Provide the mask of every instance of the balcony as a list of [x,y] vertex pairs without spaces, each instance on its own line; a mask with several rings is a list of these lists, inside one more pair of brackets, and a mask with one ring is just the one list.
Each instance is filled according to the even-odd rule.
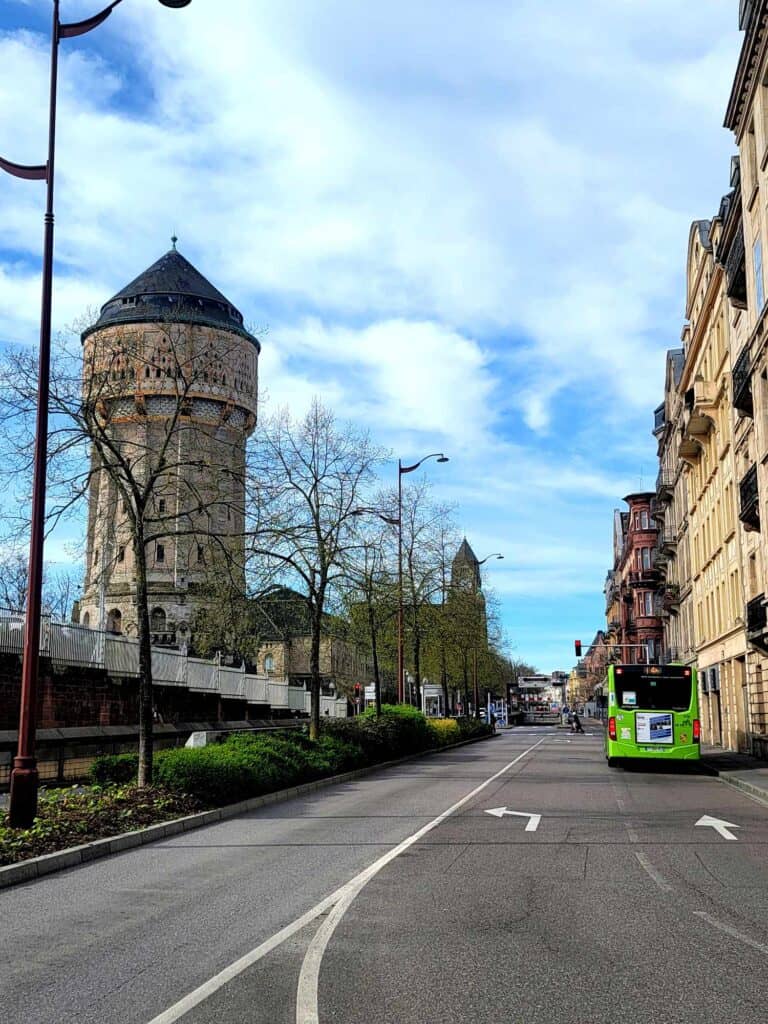
[[736,410],[746,416],[753,417],[754,413],[753,404],[751,371],[752,367],[749,346],[748,344],[737,359],[732,371],[733,399],[733,405]]
[[665,411],[665,407],[663,403],[654,410],[654,425],[653,432],[655,436],[663,432],[666,424]]
[[748,603],[746,607],[746,627],[747,639],[750,644],[764,651],[768,651],[768,614],[765,603],[765,594],[760,594]]
[[677,609],[680,603],[680,588],[678,584],[670,583],[665,585],[662,595],[662,607],[667,611],[673,614],[677,614]]
[[724,261],[726,281],[726,294],[735,307],[742,309],[747,309],[747,294],[746,271],[745,249],[742,231],[739,227],[734,237]]
[[677,548],[678,543],[677,530],[673,524],[668,524],[659,532],[658,543],[662,551],[669,555],[674,554]]
[[656,483],[657,512],[661,505],[669,503],[672,499],[674,488],[674,475],[668,470],[661,468],[657,476]]
[[747,531],[760,531],[759,496],[757,474],[757,466],[753,465],[744,476],[739,484],[740,498],[740,507],[739,518]]
[[648,589],[657,586],[659,575],[657,568],[648,567],[630,571],[627,580],[629,586]]
[[715,381],[695,380],[693,387],[686,392],[685,401],[687,415],[684,418],[684,433],[695,437],[706,436],[714,425],[713,413],[717,403],[718,389]]
[[681,660],[680,653],[681,655],[680,648],[672,646],[665,649],[663,653],[663,664],[669,664],[677,662]]

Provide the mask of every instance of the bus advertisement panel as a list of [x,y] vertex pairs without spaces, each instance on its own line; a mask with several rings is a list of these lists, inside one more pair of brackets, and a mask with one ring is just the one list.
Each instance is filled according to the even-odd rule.
[[605,754],[610,766],[622,759],[698,760],[700,756],[700,728],[696,668],[679,665],[609,665],[607,680],[608,718],[605,739]]

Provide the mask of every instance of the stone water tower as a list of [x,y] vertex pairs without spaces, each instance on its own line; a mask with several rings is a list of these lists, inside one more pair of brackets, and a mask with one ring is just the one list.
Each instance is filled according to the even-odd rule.
[[[98,321],[83,332],[83,391],[114,443],[113,461],[128,460],[130,472],[147,490],[146,530],[154,539],[145,545],[151,633],[155,643],[183,647],[189,640],[196,610],[207,601],[204,587],[223,564],[242,568],[244,548],[245,444],[256,423],[259,341],[244,328],[242,314],[177,251],[174,238],[171,250],[103,305]],[[130,501],[93,447],[91,459],[85,581],[79,616],[83,625],[136,635],[136,571]],[[150,473],[158,474],[157,484],[145,487]]]

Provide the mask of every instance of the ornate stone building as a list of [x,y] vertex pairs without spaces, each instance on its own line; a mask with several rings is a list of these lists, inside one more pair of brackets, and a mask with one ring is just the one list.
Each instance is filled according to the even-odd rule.
[[204,586],[222,563],[242,572],[244,549],[245,443],[256,422],[259,342],[244,327],[242,314],[174,248],[103,305],[99,319],[83,333],[83,399],[103,444],[93,447],[89,496],[86,576],[80,612],[81,623],[131,635],[136,633],[136,521],[144,532],[152,642],[181,645],[188,641],[196,607],[204,600]]
[[732,308],[728,301],[723,265],[716,260],[730,198],[726,197],[713,221],[697,221],[690,230],[687,267],[686,325],[683,330],[684,361],[678,389],[682,402],[679,454],[686,486],[694,633],[700,686],[703,739],[731,747],[744,746],[746,731],[746,642],[744,634],[740,536],[736,505],[736,458],[734,452],[734,428],[731,395]]
[[656,483],[656,497],[650,510],[659,528],[653,561],[660,574],[660,582],[658,602],[663,625],[665,660],[692,664],[696,657],[693,626],[692,582],[690,568],[687,492],[684,464],[680,456],[684,403],[679,387],[684,361],[684,349],[674,349],[667,352],[664,401],[654,412],[654,434],[658,443],[659,470]]
[[733,132],[740,152],[732,173],[733,196],[724,224],[718,258],[724,266],[727,292],[731,306],[732,401],[734,409],[734,441],[738,486],[738,513],[742,524],[741,541],[745,627],[748,647],[745,693],[748,744],[759,753],[768,747],[768,589],[766,579],[768,564],[766,497],[768,493],[768,323],[764,261],[768,239],[768,11],[767,0],[741,0],[740,23],[744,38],[725,118],[725,126]]

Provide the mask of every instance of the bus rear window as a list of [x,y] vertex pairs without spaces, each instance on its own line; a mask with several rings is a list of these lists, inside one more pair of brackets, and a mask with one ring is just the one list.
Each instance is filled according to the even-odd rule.
[[616,679],[617,704],[626,709],[681,711],[688,711],[691,705],[692,693],[692,681],[690,677],[678,678],[668,678],[661,677],[654,679],[644,678],[629,678],[625,680]]

